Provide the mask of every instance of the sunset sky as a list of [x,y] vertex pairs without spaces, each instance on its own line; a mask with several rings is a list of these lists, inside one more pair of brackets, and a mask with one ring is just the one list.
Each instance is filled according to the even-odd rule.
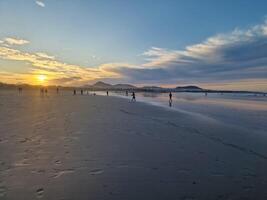
[[201,1],[191,0],[136,0],[132,1],[120,0],[26,0],[0,0],[0,82],[11,83],[22,83],[52,85],[77,86],[93,83],[100,80],[110,83],[129,83],[137,85],[159,85],[167,87],[171,86],[193,84],[209,88],[252,90],[267,91],[267,0],[226,0],[222,1],[206,0]]

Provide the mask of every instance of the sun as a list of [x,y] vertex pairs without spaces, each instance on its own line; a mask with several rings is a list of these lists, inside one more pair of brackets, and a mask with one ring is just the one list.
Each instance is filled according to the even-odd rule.
[[43,83],[47,78],[47,76],[45,75],[38,75],[37,77],[38,81]]

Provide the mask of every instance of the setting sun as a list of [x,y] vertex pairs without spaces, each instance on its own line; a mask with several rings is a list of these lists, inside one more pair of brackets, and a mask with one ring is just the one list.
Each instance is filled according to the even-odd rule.
[[43,75],[38,75],[37,78],[39,81],[40,82],[44,82],[47,78],[47,76]]

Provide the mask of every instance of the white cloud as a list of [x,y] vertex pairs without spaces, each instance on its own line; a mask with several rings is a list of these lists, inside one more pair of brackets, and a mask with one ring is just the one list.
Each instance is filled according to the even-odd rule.
[[55,58],[55,56],[51,56],[46,54],[47,53],[37,52],[36,55],[40,57],[45,59],[49,59],[54,60]]
[[8,37],[7,39],[6,37],[4,41],[10,45],[22,45],[30,43],[29,42],[29,41],[21,39],[13,38]]
[[[169,49],[156,47],[152,47],[143,53],[145,57],[146,62],[142,64],[140,68],[126,67],[117,68],[112,70],[118,73],[123,77],[127,77],[131,82],[144,83],[164,83],[191,82],[189,83],[204,82],[213,83],[222,81],[237,82],[245,79],[256,80],[264,79],[266,84],[267,80],[267,20],[265,23],[257,25],[245,30],[236,29],[231,32],[223,34],[219,34],[208,38],[202,42],[188,46],[183,49]],[[256,89],[261,87],[254,85]],[[267,91],[267,86],[264,87]]]
[[36,4],[41,7],[45,7],[45,6],[44,2],[40,1],[35,1]]
[[207,63],[211,63],[215,64],[220,62],[224,62],[225,56],[226,51],[237,48],[241,45],[247,45],[251,44],[256,41],[262,40],[265,42],[267,35],[267,20],[265,23],[251,27],[250,29],[244,30],[236,29],[229,33],[223,34],[219,34],[208,38],[204,41],[193,45],[187,46],[182,50],[173,50],[155,47],[152,47],[143,54],[148,62],[143,64],[142,66],[151,68],[166,67],[170,65],[174,64],[178,67],[187,63],[197,63],[201,62]]
[[55,59],[55,57],[41,52],[33,53],[23,52],[15,48],[7,47],[0,46],[0,59],[18,61],[31,64],[30,70],[23,75],[23,77],[18,75],[17,77],[19,77],[24,80],[24,82],[32,83],[33,77],[37,74],[46,74],[49,78],[49,83],[54,84],[56,81],[57,85],[61,80],[61,85],[81,85],[88,84],[88,82],[93,81],[97,79],[112,78],[116,78],[120,77],[120,75],[110,70],[109,71],[110,67],[121,66],[125,65],[116,63],[114,64],[109,64],[93,67],[86,67],[78,65],[68,64]]

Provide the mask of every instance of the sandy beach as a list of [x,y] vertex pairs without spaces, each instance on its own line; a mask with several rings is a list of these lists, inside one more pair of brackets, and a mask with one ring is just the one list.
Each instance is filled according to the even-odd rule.
[[0,199],[6,200],[28,199],[85,200],[91,199],[96,200],[114,199],[133,200],[237,200],[245,199],[267,200],[267,137],[266,132],[254,132],[207,117],[196,116],[181,112],[150,105],[141,102],[131,103],[126,99],[115,97],[78,95],[74,96],[69,92],[42,96],[37,92],[24,92],[20,95],[15,91],[0,91]]

